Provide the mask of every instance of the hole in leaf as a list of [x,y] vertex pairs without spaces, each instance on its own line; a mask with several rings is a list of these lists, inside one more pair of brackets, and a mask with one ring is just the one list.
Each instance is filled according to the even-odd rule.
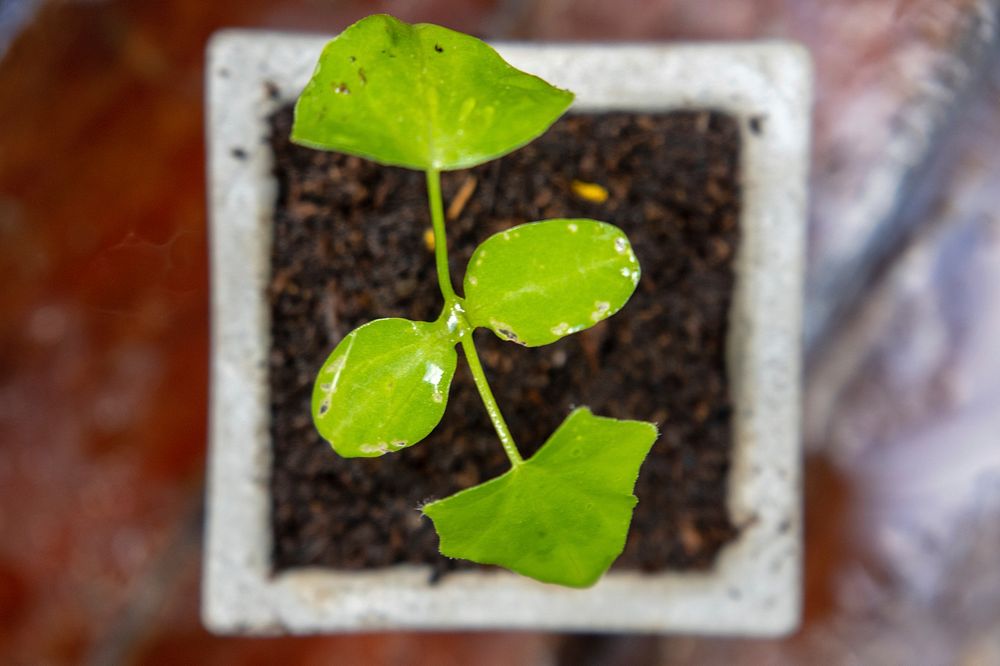
[[496,332],[507,340],[513,342],[517,344],[524,344],[519,338],[516,333],[508,329],[504,328],[498,328]]

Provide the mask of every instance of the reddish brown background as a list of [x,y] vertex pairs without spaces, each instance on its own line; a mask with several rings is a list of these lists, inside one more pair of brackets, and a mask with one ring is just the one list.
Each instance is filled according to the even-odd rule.
[[820,266],[843,232],[834,214],[886,148],[885,135],[914,89],[933,77],[938,55],[956,50],[964,22],[996,6],[970,0],[853,0],[841,2],[649,0],[356,2],[274,0],[29,2],[0,2],[0,36],[14,33],[14,14],[38,7],[0,57],[0,655],[9,663],[384,663],[389,664],[700,663],[1000,663],[1000,497],[999,420],[1000,250],[995,183],[1000,182],[1000,98],[995,55],[943,133],[920,186],[921,205],[903,211],[914,231],[893,248],[858,304],[836,321],[810,356],[807,402],[807,563],[805,627],[790,639],[770,641],[571,637],[542,634],[382,634],[316,638],[240,639],[211,637],[199,626],[198,605],[206,424],[208,319],[202,81],[205,40],[219,27],[252,26],[334,33],[367,13],[386,10],[406,20],[436,22],[488,38],[545,39],[722,39],[782,36],[806,42],[818,68],[810,266]]

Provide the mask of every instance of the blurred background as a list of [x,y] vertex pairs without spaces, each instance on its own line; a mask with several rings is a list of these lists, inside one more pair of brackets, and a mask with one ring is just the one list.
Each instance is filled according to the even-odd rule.
[[[1000,664],[1000,49],[997,45],[997,2],[989,0],[496,0],[371,2],[326,0],[0,0],[0,662],[13,663],[659,664]],[[279,639],[216,638],[202,630],[198,616],[207,406],[208,304],[202,72],[206,40],[217,28],[237,26],[335,33],[362,16],[383,10],[409,21],[431,21],[493,40],[723,40],[782,37],[803,42],[813,54],[817,77],[807,293],[805,622],[798,634],[781,640],[483,633],[402,633]]]

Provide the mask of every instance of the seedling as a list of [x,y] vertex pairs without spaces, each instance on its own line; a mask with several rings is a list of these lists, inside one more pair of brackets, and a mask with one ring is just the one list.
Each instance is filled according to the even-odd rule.
[[318,373],[310,405],[317,429],[339,455],[346,457],[378,457],[419,443],[438,423],[444,413],[460,345],[476,386],[512,467],[504,475],[421,507],[435,525],[443,555],[501,566],[541,581],[582,588],[594,584],[623,550],[636,499],[632,493],[640,466],[658,434],[654,424],[598,417],[585,408],[575,409],[535,455],[523,460],[488,384],[472,337],[474,328],[487,327],[504,340],[531,347],[545,345],[592,326],[619,311],[635,290],[641,270],[625,233],[610,224],[589,219],[554,219],[522,224],[488,238],[472,255],[459,296],[450,277],[439,172],[467,168],[501,157],[538,137],[569,107],[574,95],[509,66],[492,48],[475,38],[430,24],[410,25],[381,14],[356,22],[325,47],[313,75],[296,104],[292,140],[306,146],[361,156],[382,163],[426,172],[437,276],[444,302],[440,317],[433,323],[396,318],[375,320],[354,330],[337,345]]

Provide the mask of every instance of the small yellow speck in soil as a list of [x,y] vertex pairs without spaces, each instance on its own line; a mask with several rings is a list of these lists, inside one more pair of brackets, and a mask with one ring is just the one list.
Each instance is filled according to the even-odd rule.
[[424,233],[423,238],[424,244],[428,251],[434,251],[435,247],[435,242],[434,233],[432,228],[427,228]]
[[600,204],[606,202],[609,196],[608,190],[599,184],[577,180],[573,180],[571,184],[571,188],[574,194],[584,200]]

